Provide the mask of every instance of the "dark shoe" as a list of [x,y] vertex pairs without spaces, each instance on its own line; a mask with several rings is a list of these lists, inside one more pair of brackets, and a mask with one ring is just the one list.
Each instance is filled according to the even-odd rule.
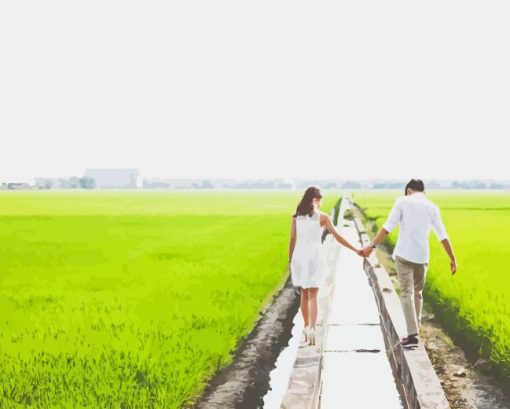
[[403,348],[411,348],[418,347],[419,343],[419,341],[416,335],[411,335],[401,340],[401,344]]

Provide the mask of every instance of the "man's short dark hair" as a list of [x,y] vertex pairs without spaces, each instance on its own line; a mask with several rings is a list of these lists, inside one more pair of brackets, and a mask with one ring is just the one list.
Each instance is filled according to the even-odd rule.
[[409,188],[413,190],[414,191],[423,192],[425,189],[423,181],[420,179],[411,179],[407,184],[405,188],[405,193],[407,196],[407,189]]

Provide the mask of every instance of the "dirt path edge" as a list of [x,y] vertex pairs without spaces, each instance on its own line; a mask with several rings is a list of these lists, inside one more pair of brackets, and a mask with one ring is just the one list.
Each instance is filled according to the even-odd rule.
[[240,341],[230,365],[220,370],[209,383],[201,397],[194,407],[195,409],[234,408],[241,408],[246,409],[263,407],[263,397],[269,389],[269,376],[282,349],[286,347],[291,336],[293,319],[299,308],[299,295],[292,283],[289,274],[283,286],[275,295],[273,299],[260,314],[259,318],[249,335]]

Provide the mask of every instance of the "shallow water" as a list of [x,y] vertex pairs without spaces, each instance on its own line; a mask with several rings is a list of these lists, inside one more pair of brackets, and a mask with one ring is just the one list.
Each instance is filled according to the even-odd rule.
[[300,315],[300,310],[293,319],[292,334],[287,347],[282,350],[275,363],[275,367],[270,373],[270,388],[267,393],[263,398],[264,405],[263,409],[279,409],[288,385],[289,378],[294,364],[297,352],[299,348],[300,339],[303,328],[303,321]]

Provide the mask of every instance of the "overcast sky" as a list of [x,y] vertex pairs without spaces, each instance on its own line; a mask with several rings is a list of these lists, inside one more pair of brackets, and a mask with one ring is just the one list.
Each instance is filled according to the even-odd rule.
[[509,179],[510,93],[510,10],[509,1],[318,1],[124,1],[47,1],[0,2],[0,181],[30,181],[33,176],[81,176],[87,167],[137,167],[145,177],[332,178],[482,178]]

